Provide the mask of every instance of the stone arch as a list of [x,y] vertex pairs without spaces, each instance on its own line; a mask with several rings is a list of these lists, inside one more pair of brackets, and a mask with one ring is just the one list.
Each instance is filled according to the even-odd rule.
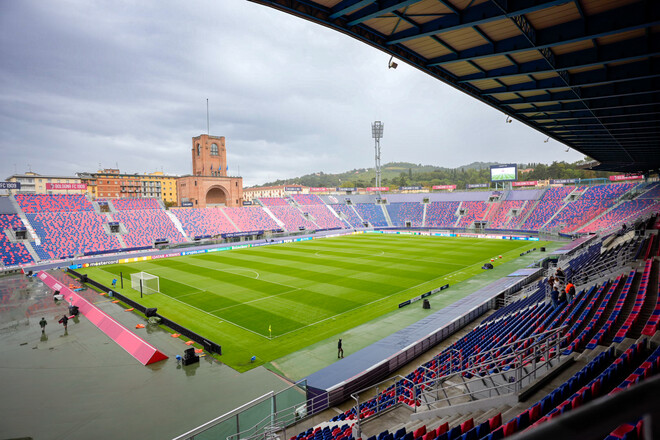
[[225,206],[227,205],[227,199],[229,195],[226,189],[222,186],[214,185],[207,190],[205,198],[206,200],[206,206],[216,206],[220,205]]

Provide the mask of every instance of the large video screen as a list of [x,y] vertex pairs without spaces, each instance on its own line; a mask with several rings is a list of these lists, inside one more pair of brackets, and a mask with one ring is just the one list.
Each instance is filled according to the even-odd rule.
[[501,165],[494,165],[490,167],[491,182],[498,182],[517,181],[517,164],[503,164]]

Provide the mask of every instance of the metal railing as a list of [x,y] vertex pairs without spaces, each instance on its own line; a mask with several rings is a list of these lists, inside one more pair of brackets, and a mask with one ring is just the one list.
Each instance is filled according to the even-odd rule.
[[286,437],[286,428],[295,424],[318,412],[328,408],[328,394],[323,394],[308,400],[307,396],[306,383],[302,381],[276,393],[271,391],[247,403],[177,437],[173,440],[197,440],[210,438],[224,440],[273,439],[277,437],[277,433],[283,431]]
[[[561,361],[561,343],[564,338],[562,334],[566,327],[564,326],[526,338],[474,355],[467,359],[463,368],[448,375],[439,376],[440,366],[436,369],[436,377],[413,386],[413,396],[418,396],[418,402],[429,410],[484,398],[517,392],[537,378],[539,370],[552,368],[552,360]],[[450,379],[461,379],[456,383],[450,383]],[[415,413],[419,406],[415,405]]]

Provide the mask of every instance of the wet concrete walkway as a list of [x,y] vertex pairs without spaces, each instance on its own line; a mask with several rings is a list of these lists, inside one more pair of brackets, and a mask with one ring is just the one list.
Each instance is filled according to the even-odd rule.
[[[269,391],[285,389],[289,384],[262,367],[240,374],[211,357],[202,357],[200,363],[184,367],[177,364],[175,356],[188,348],[182,340],[171,337],[169,332],[157,327],[135,330],[135,325],[146,321],[136,314],[123,312],[122,308],[90,290],[81,293],[114,318],[165,353],[169,359],[145,367],[82,316],[69,321],[67,332],[57,320],[68,311],[66,302],[56,304],[46,286],[37,279],[18,275],[0,278],[0,391],[0,438],[68,439],[112,438],[121,439],[171,439]],[[43,316],[48,322],[45,333],[40,332],[39,321]]]

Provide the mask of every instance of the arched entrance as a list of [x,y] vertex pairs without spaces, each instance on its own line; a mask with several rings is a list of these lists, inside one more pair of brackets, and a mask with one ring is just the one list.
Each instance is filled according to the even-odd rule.
[[207,191],[206,196],[206,207],[213,206],[226,206],[227,194],[224,188],[218,186],[214,186]]

